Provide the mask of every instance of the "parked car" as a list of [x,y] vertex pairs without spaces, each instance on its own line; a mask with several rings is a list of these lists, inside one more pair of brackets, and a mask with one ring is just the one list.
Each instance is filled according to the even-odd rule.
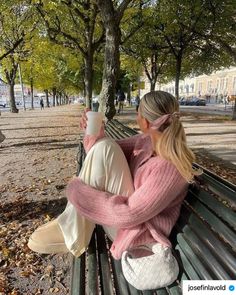
[[182,105],[186,105],[187,103],[187,99],[183,97],[179,99],[179,104]]
[[6,108],[4,107],[6,107],[6,103],[4,103],[0,102],[0,107]]
[[198,105],[201,106],[206,106],[206,100],[201,98],[199,98],[198,101]]
[[190,99],[189,99],[187,103],[187,105],[198,106],[206,106],[206,100],[202,98],[194,97]]

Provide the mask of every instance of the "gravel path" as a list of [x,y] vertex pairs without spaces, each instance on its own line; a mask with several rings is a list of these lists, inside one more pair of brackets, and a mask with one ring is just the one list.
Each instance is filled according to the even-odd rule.
[[69,294],[70,276],[70,267],[72,256],[68,254],[58,255],[39,255],[30,251],[26,245],[29,236],[35,228],[57,216],[64,209],[66,202],[64,189],[69,180],[76,172],[76,155],[79,138],[78,116],[79,105],[58,107],[49,109],[22,112],[18,114],[2,113],[0,120],[0,128],[7,138],[0,146],[0,257],[0,294],[48,294],[52,293],[63,294]]

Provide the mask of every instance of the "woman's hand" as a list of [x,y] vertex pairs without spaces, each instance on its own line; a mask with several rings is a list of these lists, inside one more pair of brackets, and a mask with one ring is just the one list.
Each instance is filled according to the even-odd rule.
[[[102,125],[100,131],[98,135],[87,135],[85,134],[83,141],[84,147],[87,154],[88,152],[95,143],[100,139],[104,137],[105,137],[105,133],[104,122],[102,122]],[[85,131],[87,126],[87,121],[88,119],[86,114],[88,111],[92,111],[88,108],[87,108],[83,110],[82,115],[80,119],[79,125],[81,130]]]
[[100,131],[101,132],[97,135],[85,135],[84,138],[83,142],[86,153],[87,154],[88,152],[95,143],[100,139],[105,137],[105,130],[104,123],[103,121]]

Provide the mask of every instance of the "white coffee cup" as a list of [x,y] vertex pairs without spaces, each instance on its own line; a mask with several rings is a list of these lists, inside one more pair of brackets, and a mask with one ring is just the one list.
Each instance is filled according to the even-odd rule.
[[86,135],[98,135],[100,132],[102,124],[103,117],[103,113],[99,112],[88,111],[86,114],[87,118],[88,118],[87,122]]

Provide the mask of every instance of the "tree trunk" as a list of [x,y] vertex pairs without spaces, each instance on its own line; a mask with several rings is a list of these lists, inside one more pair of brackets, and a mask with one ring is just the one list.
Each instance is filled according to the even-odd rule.
[[115,93],[116,85],[120,67],[120,56],[119,52],[120,38],[120,29],[112,19],[106,26],[106,34],[105,57],[104,62],[103,77],[102,88],[100,96],[100,111],[104,112],[108,120],[112,119],[116,113],[114,102]]
[[234,107],[233,111],[232,120],[236,120],[236,99],[235,97],[234,103]]
[[151,68],[150,73],[145,61],[142,62],[145,72],[146,75],[149,81],[150,85],[150,91],[154,91],[157,79],[158,73],[156,63],[156,56],[152,55],[151,58]]
[[18,113],[19,111],[16,106],[15,100],[14,89],[14,82],[10,84],[9,85],[9,91],[10,107],[10,111],[13,113]]
[[128,87],[127,96],[127,100],[129,104],[130,107],[131,104],[131,89],[132,91],[131,87],[131,83],[129,83]]
[[86,108],[92,109],[91,108],[92,97],[93,81],[93,54],[91,51],[84,60],[85,69],[84,78],[85,92],[85,96]]
[[154,79],[150,80],[150,91],[155,91],[156,80],[152,80]]
[[62,95],[63,94],[59,93],[59,105],[62,105]]
[[105,29],[106,42],[105,47],[105,54],[103,71],[103,75],[102,88],[99,99],[100,107],[99,105],[99,110],[105,113],[108,120],[112,119],[116,113],[116,110],[114,105],[114,101],[116,85],[120,67],[120,60],[119,47],[121,39],[121,34],[119,26],[119,23],[117,23],[113,7],[111,6],[112,2],[100,1],[99,0],[99,4],[104,25]]
[[47,89],[45,90],[44,90],[46,98],[46,103],[47,107],[51,106],[49,104],[49,94]]
[[155,52],[153,55],[152,53],[151,60],[151,78],[150,82],[151,86],[150,88],[151,91],[155,91],[155,87],[157,79],[158,73],[159,72],[161,71],[161,65],[158,72],[157,61],[157,55]]
[[182,55],[178,55],[176,58],[176,69],[175,84],[175,96],[178,101],[179,98],[179,84],[181,72],[182,60]]
[[33,82],[33,78],[31,78],[30,81],[31,95],[31,109],[34,109],[34,95]]
[[10,69],[6,69],[4,70],[6,79],[9,87],[9,95],[10,107],[10,111],[13,113],[18,113],[19,111],[16,106],[15,99],[14,88],[16,75],[18,67],[18,65],[15,61],[13,56],[10,56],[11,62],[11,67]]
[[68,95],[66,94],[65,93],[65,98],[66,104],[70,104],[71,100],[70,100]]
[[56,89],[54,88],[52,89],[53,95],[53,105],[55,108],[56,94]]
[[59,106],[59,102],[58,97],[59,99],[57,91],[56,93],[56,105]]

